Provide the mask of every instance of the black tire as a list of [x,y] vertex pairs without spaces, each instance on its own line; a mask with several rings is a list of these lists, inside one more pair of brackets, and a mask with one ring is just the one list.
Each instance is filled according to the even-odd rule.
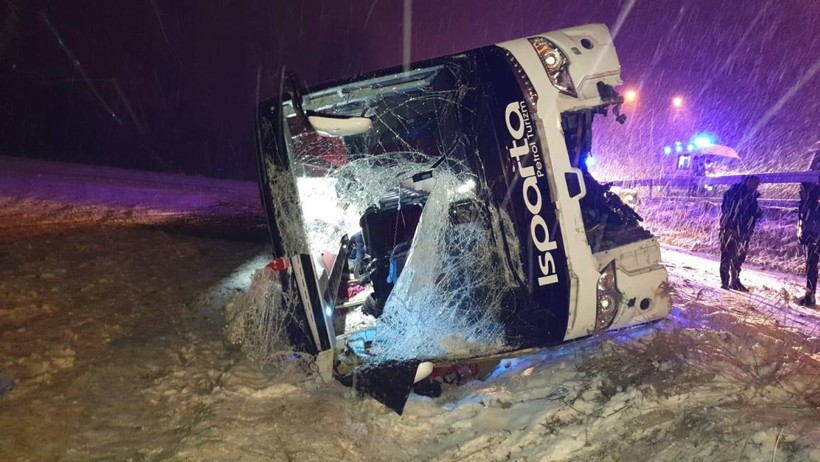
[[417,383],[413,387],[413,392],[418,395],[430,397],[434,398],[439,397],[442,393],[442,388],[441,384],[437,381],[428,378]]

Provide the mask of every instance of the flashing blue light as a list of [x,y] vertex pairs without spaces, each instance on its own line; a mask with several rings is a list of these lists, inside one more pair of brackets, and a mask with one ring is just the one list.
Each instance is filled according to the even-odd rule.
[[597,165],[598,164],[598,160],[591,155],[588,155],[585,160],[585,164],[587,168],[591,168]]
[[333,313],[332,307],[330,305],[326,305],[325,308],[325,312],[326,316],[331,317],[332,317]]
[[694,145],[691,143],[690,142],[687,146],[687,152],[692,152],[694,149]]
[[695,147],[700,148],[711,146],[714,144],[714,138],[708,135],[699,135],[694,137],[692,141]]
[[673,149],[669,146],[666,146],[663,148],[664,154],[668,155],[671,154],[672,150]]

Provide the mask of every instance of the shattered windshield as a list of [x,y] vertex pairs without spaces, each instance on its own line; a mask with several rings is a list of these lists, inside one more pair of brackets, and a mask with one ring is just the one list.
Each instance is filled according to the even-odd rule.
[[[467,56],[454,56],[441,64],[349,83],[304,95],[299,109],[291,102],[284,102],[283,113],[289,137],[288,152],[298,191],[308,245],[320,271],[327,270],[322,256],[338,253],[341,237],[361,235],[368,260],[360,276],[372,284],[368,313],[379,317],[378,341],[375,347],[382,357],[405,358],[479,353],[478,349],[500,350],[506,342],[498,314],[516,281],[507,251],[500,247],[502,231],[490,217],[493,212],[480,197],[468,154],[476,148],[473,141],[477,84],[474,77],[474,62]],[[364,132],[335,137],[322,136],[312,129],[307,119],[311,115],[328,118],[344,116],[369,118],[372,125]],[[408,330],[418,331],[419,335],[406,335]],[[357,265],[355,254],[347,256]]]
[[[401,204],[403,195],[428,196],[439,179],[454,177],[466,183],[470,181],[470,174],[464,166],[464,145],[455,134],[462,131],[459,125],[464,96],[469,86],[460,74],[458,65],[434,67],[356,82],[305,95],[301,107],[309,113],[327,117],[340,116],[363,117],[372,121],[372,127],[364,133],[335,137],[319,135],[295,109],[292,102],[285,102],[283,112],[290,138],[289,151],[292,172],[296,177],[311,253],[318,254],[337,247],[342,235],[360,232],[362,216],[369,207],[378,206],[380,200],[392,196]],[[466,195],[469,191],[458,189],[457,195]]]

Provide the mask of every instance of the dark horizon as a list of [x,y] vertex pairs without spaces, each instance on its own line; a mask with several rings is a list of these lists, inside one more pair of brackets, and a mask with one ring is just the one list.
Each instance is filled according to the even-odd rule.
[[[315,0],[298,3],[245,1],[237,5],[227,1],[131,2],[8,0],[0,8],[3,18],[0,38],[0,154],[131,168],[251,179],[255,177],[254,114],[257,101],[272,97],[283,64],[311,84],[402,64],[403,1],[324,2]],[[412,60],[417,61],[547,31],[592,22],[607,23],[615,38],[626,88],[638,88],[640,105],[626,109],[628,124],[615,136],[609,136],[613,123],[602,128],[601,156],[611,164],[641,164],[667,140],[696,130],[712,133],[724,144],[735,146],[757,170],[801,164],[801,157],[817,137],[820,46],[815,33],[820,22],[820,4],[804,0],[742,2],[738,0],[674,0],[666,2],[583,0],[574,3],[525,0],[503,4],[490,1],[416,0],[412,4]],[[674,93],[686,98],[685,123],[669,118],[668,102]]]

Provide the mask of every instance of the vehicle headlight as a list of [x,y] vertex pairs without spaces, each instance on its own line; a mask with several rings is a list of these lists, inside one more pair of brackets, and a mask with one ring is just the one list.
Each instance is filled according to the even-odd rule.
[[577,97],[577,93],[568,70],[569,62],[563,52],[551,42],[543,37],[533,37],[528,39],[537,53],[545,69],[552,84],[561,92],[570,96]]
[[597,303],[595,332],[604,330],[610,326],[615,318],[622,298],[622,295],[617,287],[616,271],[615,260],[614,260],[604,268],[599,277],[597,285]]

